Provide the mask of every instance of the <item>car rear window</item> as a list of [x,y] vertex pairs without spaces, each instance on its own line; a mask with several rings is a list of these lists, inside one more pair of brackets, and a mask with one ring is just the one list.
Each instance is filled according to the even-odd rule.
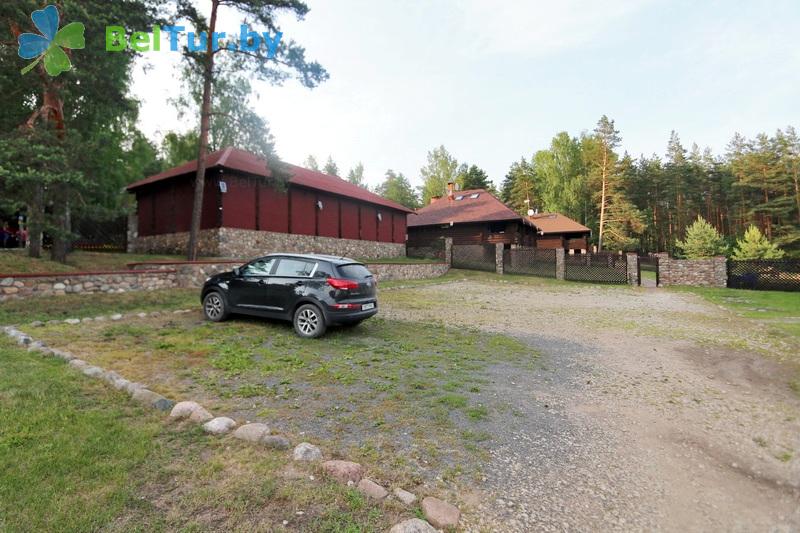
[[370,272],[364,265],[360,264],[347,264],[345,265],[339,265],[337,268],[339,272],[340,276],[350,279],[362,279],[373,276]]

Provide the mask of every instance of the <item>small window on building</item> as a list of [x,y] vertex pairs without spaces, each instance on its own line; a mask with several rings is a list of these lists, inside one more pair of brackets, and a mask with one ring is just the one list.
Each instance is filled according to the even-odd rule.
[[476,199],[478,198],[480,194],[478,193],[474,193],[470,195],[471,200],[472,199]]

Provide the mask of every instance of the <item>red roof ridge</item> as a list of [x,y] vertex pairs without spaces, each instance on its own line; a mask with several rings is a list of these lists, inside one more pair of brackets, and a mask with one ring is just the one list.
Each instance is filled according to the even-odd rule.
[[[513,220],[518,220],[525,224],[532,224],[521,215],[510,208],[486,189],[469,189],[461,191],[454,191],[453,198],[441,198],[415,211],[419,218],[415,220],[408,220],[408,226],[419,226],[455,223],[468,223]],[[469,195],[479,194],[478,198],[470,199]],[[463,200],[455,200],[459,197],[463,197]]]
[[[362,201],[409,213],[414,211],[410,209],[341,178],[287,163],[293,171],[288,183]],[[261,157],[248,151],[229,146],[206,155],[207,169],[218,167],[223,167],[259,176],[267,177],[271,174],[268,161]],[[196,159],[127,185],[127,190],[131,191],[140,187],[172,178],[196,172],[197,166]]]

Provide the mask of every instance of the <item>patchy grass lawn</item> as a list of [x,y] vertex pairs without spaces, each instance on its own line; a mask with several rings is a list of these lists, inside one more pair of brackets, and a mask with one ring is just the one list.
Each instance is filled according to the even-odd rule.
[[800,292],[742,290],[738,289],[695,287],[681,287],[672,289],[682,291],[694,293],[715,304],[726,308],[740,316],[759,320],[768,323],[770,328],[782,331],[786,335],[800,337]]
[[371,319],[354,328],[332,328],[325,337],[313,341],[298,338],[288,323],[239,318],[222,323],[205,322],[198,313],[115,322],[87,323],[77,328],[62,324],[36,328],[33,335],[108,369],[112,369],[173,399],[198,399],[214,412],[223,412],[240,419],[267,423],[283,432],[308,439],[372,467],[379,482],[413,487],[440,477],[447,481],[478,473],[486,437],[486,423],[502,400],[486,393],[486,368],[495,363],[510,363],[524,370],[533,367],[537,355],[527,346],[508,337],[423,323]]
[[119,294],[79,294],[40,298],[35,298],[5,301],[0,304],[0,324],[25,324],[34,321],[63,320],[69,318],[79,318],[130,312],[179,309],[183,308],[200,307],[199,290],[189,289],[172,289],[156,291],[138,291]]
[[75,251],[69,254],[66,265],[49,260],[48,252],[44,251],[41,258],[32,258],[27,255],[27,250],[0,250],[0,276],[4,273],[38,273],[86,271],[125,270],[128,263],[137,262],[173,260],[181,261],[185,260],[185,256],[117,253],[101,252]]
[[62,362],[33,355],[13,346],[4,338],[0,340],[0,420],[0,528],[4,531],[234,531],[385,531],[404,511],[393,505],[373,506],[354,490],[324,480],[317,467],[287,466],[288,454],[248,445],[229,437],[206,437],[199,428],[168,424],[162,415],[140,408],[123,395],[66,368]]

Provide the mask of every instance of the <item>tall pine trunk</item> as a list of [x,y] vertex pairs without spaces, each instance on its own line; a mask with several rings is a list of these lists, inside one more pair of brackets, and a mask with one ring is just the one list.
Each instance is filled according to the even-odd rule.
[[211,104],[214,58],[214,33],[216,28],[217,14],[220,0],[212,0],[212,8],[209,27],[203,80],[204,80],[201,110],[201,120],[197,164],[197,171],[195,179],[193,207],[187,258],[191,261],[196,260],[198,255],[198,245],[202,213],[203,199],[210,124]]
[[606,198],[608,174],[608,149],[603,145],[604,154],[603,152],[603,161],[601,175],[602,184],[601,185],[601,196],[600,211],[599,230],[597,252],[602,251],[605,219]]

